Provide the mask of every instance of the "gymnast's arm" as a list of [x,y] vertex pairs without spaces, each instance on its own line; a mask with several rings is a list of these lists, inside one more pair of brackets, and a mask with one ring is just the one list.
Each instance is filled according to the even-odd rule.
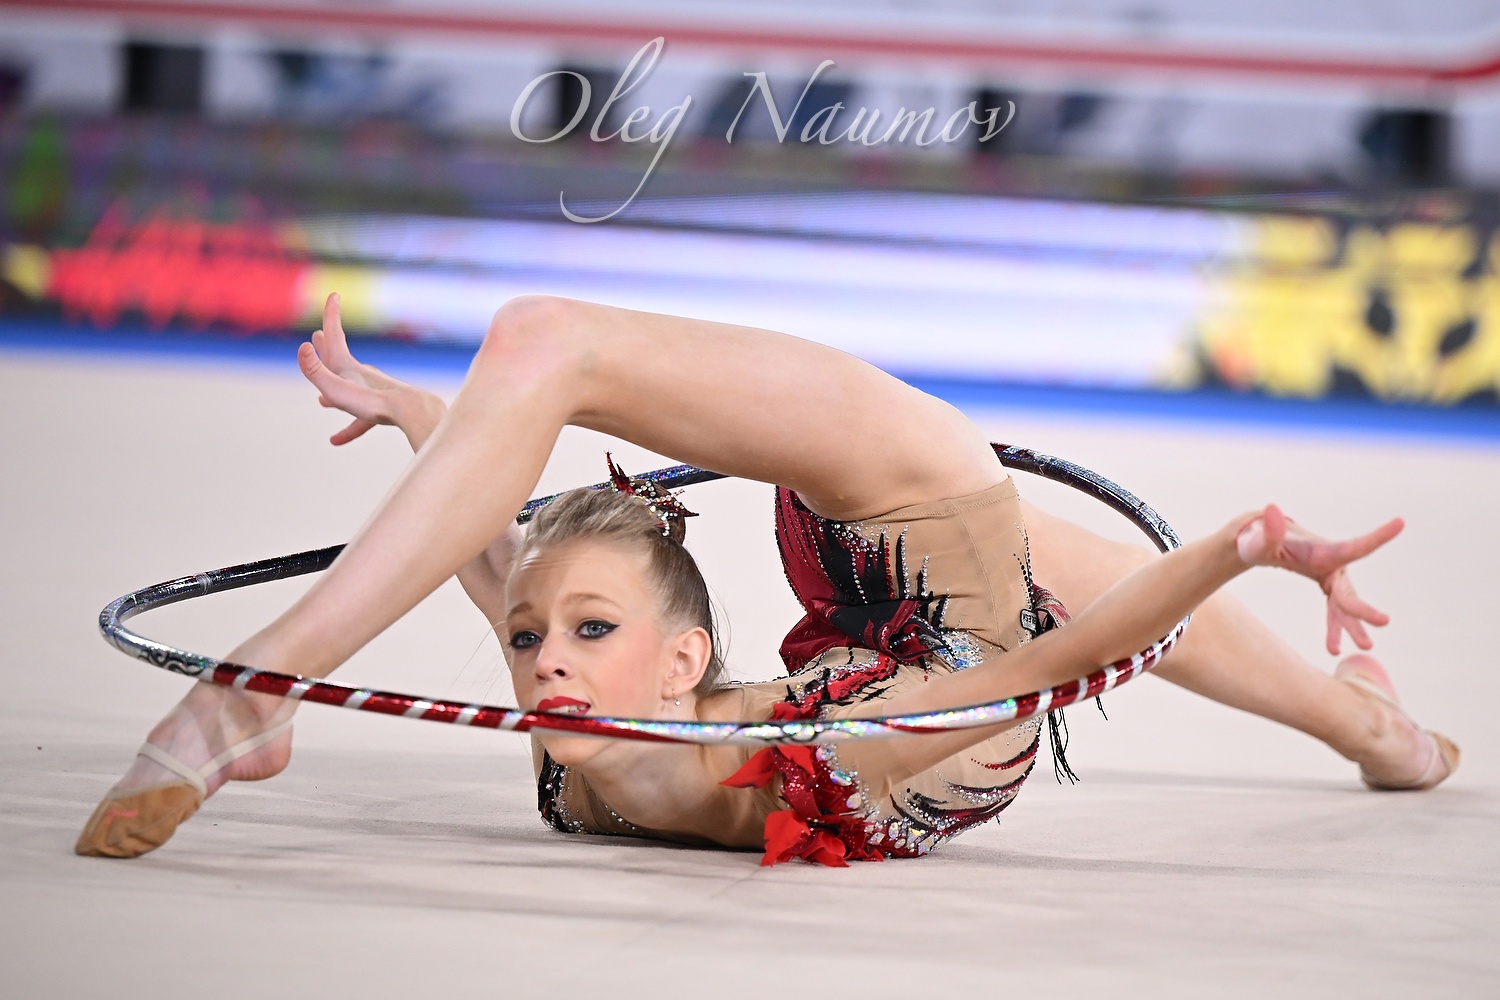
[[[1114,586],[1062,628],[1045,633],[1032,642],[961,672],[942,676],[881,704],[881,715],[916,714],[997,701],[1062,684],[1140,651],[1168,632],[1176,622],[1234,577],[1254,565],[1277,566],[1309,577],[1326,586],[1349,563],[1374,551],[1402,530],[1402,521],[1394,520],[1361,537],[1338,543],[1321,538],[1291,522],[1273,505],[1260,513],[1239,517],[1215,533],[1147,563]],[[859,772],[868,785],[896,784],[1009,727],[997,726],[853,743],[839,749],[842,761]],[[1358,613],[1368,621],[1384,616],[1360,601]]]
[[[349,350],[340,317],[337,295],[330,295],[324,308],[324,326],[299,348],[298,361],[304,376],[318,389],[320,405],[345,411],[355,419],[329,439],[335,445],[347,444],[378,424],[393,425],[403,432],[415,453],[419,450],[444,416],[447,404],[437,395],[393,378],[373,366],[358,362]],[[467,595],[485,616],[492,628],[504,615],[504,585],[521,539],[520,528],[513,524],[474,559],[459,569],[457,576]]]

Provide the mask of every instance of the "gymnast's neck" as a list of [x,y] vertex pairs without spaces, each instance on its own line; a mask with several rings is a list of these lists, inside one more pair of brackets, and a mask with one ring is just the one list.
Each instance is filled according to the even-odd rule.
[[[726,788],[719,783],[737,770],[747,757],[741,748],[729,746],[651,744],[631,741],[612,741],[578,770],[593,789],[619,817],[642,829],[689,841],[704,841],[723,846],[759,849],[763,846],[764,815],[754,798],[740,789]],[[750,709],[740,690],[731,686],[700,698],[687,696],[673,715],[687,721],[722,722],[745,718],[741,713]]]

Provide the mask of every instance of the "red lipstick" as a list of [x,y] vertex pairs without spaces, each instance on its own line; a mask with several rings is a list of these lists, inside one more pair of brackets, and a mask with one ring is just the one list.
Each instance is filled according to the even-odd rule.
[[565,712],[575,714],[584,714],[591,708],[590,703],[567,697],[550,697],[541,701],[536,707],[536,711],[545,712]]

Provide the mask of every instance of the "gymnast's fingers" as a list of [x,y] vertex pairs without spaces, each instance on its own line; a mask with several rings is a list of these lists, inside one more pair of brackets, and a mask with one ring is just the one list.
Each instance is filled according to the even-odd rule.
[[1346,572],[1341,569],[1333,574],[1326,585],[1330,634],[1328,642],[1329,651],[1337,655],[1339,642],[1336,632],[1336,620],[1348,632],[1360,649],[1367,650],[1374,646],[1365,627],[1366,624],[1379,627],[1389,623],[1389,616],[1360,598]]
[[305,342],[298,347],[297,356],[299,367],[304,375],[325,398],[334,398],[329,388],[332,384],[342,382],[338,375],[330,370],[324,362],[317,347],[317,339],[316,334],[312,342]]
[[340,298],[337,293],[330,293],[325,301],[323,316],[323,329],[328,348],[327,359],[330,367],[340,369],[345,361],[352,361],[352,357],[348,352],[346,336],[342,327]]
[[315,347],[330,369],[347,377],[356,374],[361,366],[348,347],[346,334],[342,326],[340,298],[337,293],[331,293],[325,301],[322,336],[314,335]]
[[1346,613],[1363,622],[1379,627],[1388,624],[1390,620],[1389,616],[1366,602],[1357,595],[1351,585],[1340,601],[1340,606]]
[[1370,554],[1397,536],[1404,529],[1404,520],[1395,518],[1362,536],[1335,544],[1335,558],[1342,564],[1353,562]]
[[362,418],[356,418],[347,426],[330,437],[330,442],[336,446],[345,444],[356,439],[372,428],[376,424]]
[[1333,655],[1339,655],[1342,649],[1343,635],[1346,631],[1358,646],[1359,642],[1347,616],[1340,613],[1337,609],[1330,607],[1328,618],[1328,651]]
[[1271,503],[1262,512],[1245,523],[1236,536],[1235,543],[1240,558],[1248,565],[1273,564],[1285,561],[1284,544],[1287,539],[1289,521],[1279,507]]
[[1326,611],[1326,630],[1325,647],[1330,655],[1338,656],[1342,647],[1343,624],[1337,609],[1330,603]]
[[323,362],[311,344],[305,342],[298,350],[299,365],[304,375],[320,393],[320,404],[340,409],[353,415],[378,422],[384,417],[384,396],[377,390],[331,371]]
[[1367,631],[1364,624],[1356,617],[1346,615],[1344,627],[1359,649],[1366,651],[1372,649],[1374,644]]
[[325,369],[317,349],[317,336],[315,333],[313,341],[300,344],[297,351],[297,359],[300,369],[304,376],[317,387],[319,380],[319,369]]

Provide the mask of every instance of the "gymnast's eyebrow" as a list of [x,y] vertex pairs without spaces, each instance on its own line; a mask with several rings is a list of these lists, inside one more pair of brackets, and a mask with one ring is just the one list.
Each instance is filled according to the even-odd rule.
[[[620,611],[626,610],[615,600],[605,595],[591,592],[568,593],[561,599],[563,603],[574,604],[595,601],[605,603]],[[533,607],[530,601],[523,600],[507,609],[507,616],[526,611],[531,611]]]

